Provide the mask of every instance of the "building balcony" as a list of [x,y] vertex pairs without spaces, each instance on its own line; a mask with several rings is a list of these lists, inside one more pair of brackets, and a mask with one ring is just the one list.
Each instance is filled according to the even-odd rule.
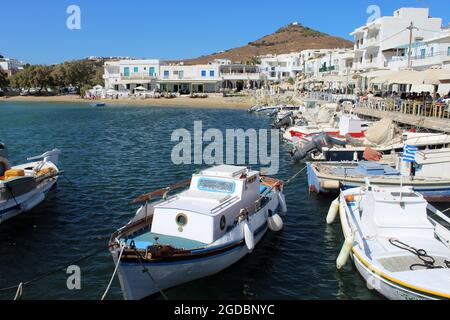
[[329,67],[323,67],[319,68],[319,72],[322,73],[335,71],[339,71],[339,67],[337,66],[331,66]]
[[260,80],[261,76],[260,77],[260,73],[222,73],[221,76],[223,79],[224,80]]
[[155,75],[151,75],[148,73],[133,73],[126,75],[122,73],[121,72],[120,76],[122,80],[156,80],[156,76]]

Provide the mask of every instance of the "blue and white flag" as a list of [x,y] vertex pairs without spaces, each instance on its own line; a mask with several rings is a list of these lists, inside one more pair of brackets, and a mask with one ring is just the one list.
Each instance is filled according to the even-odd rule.
[[418,148],[414,146],[406,145],[405,144],[403,155],[403,161],[406,162],[414,163],[415,161],[416,154],[418,150]]

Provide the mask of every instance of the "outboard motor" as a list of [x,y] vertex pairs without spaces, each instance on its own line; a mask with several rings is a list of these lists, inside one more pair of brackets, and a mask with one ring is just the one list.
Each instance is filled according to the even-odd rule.
[[294,120],[293,113],[287,115],[287,116],[280,120],[274,123],[273,128],[277,129],[286,128],[294,125],[295,121]]
[[295,149],[290,152],[295,162],[300,162],[306,159],[313,151],[317,151],[322,152],[324,147],[332,148],[335,145],[342,145],[343,147],[347,143],[336,139],[335,139],[324,133],[322,133],[313,137],[311,141],[305,144],[302,149]]

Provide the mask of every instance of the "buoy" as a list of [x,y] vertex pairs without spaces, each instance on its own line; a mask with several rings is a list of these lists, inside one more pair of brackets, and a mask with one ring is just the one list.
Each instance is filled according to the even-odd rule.
[[244,227],[244,237],[246,245],[249,251],[252,252],[255,247],[255,241],[253,232],[250,229],[248,222],[245,222]]
[[346,239],[339,255],[336,261],[337,269],[340,270],[345,266],[351,253],[353,246],[354,248],[355,239],[354,234],[353,234],[346,238]]
[[282,213],[287,213],[287,207],[284,195],[279,191],[278,193],[278,197],[280,206],[280,209]]
[[281,219],[280,215],[271,213],[271,211],[269,211],[269,215],[267,221],[269,229],[274,232],[278,232],[282,230],[284,225],[282,218]]
[[326,180],[321,183],[321,185],[322,189],[329,190],[339,190],[340,188],[340,182],[338,181],[330,180]]
[[339,204],[340,206],[339,199],[340,198],[336,198],[332,203],[329,209],[329,210],[326,221],[329,225],[333,224],[336,219],[339,209]]

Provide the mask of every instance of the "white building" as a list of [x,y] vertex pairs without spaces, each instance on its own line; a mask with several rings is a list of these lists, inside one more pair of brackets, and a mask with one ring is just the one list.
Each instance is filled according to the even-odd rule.
[[0,58],[0,69],[1,69],[9,76],[13,75],[13,74],[18,72],[23,69],[23,64],[19,60],[8,58]]
[[128,90],[132,91],[137,87],[142,86],[148,90],[152,90],[156,88],[156,81],[159,74],[160,64],[160,60],[154,59],[150,59],[146,60],[129,60],[111,61],[105,62],[104,69],[104,73],[103,77],[105,81],[105,89],[107,90],[112,89],[118,91]]
[[409,44],[410,32],[408,29],[412,22],[414,26],[413,33],[413,41],[416,42],[427,40],[437,36],[435,35],[442,31],[442,19],[429,17],[429,8],[401,8],[394,12],[393,16],[389,16],[381,17],[367,24],[356,29],[350,34],[354,36],[355,45],[354,70],[360,72],[387,69],[390,59],[398,54],[397,50],[399,46]]
[[166,92],[179,92],[183,94],[187,94],[195,92],[200,92],[211,93],[220,91],[221,79],[219,69],[220,64],[215,64],[197,65],[185,65],[181,64],[175,65],[160,65],[160,75],[157,82],[161,91]]
[[[425,70],[431,67],[437,67],[450,68],[450,30],[447,29],[433,38],[413,43],[411,54],[411,67],[416,70],[419,71]],[[409,48],[409,45],[397,47],[397,53],[388,60],[388,67],[392,70],[400,70],[408,67],[408,60],[409,60],[407,52]]]
[[263,79],[259,66],[246,65],[238,64],[231,64],[227,65],[221,65],[219,69],[222,82],[222,89],[231,89],[235,90],[240,91],[244,89],[251,89],[260,88],[262,85]]
[[297,73],[302,72],[302,65],[300,57],[300,53],[289,53],[291,54],[270,55],[261,57],[261,62],[260,69],[263,74],[268,81],[281,81],[296,77]]

